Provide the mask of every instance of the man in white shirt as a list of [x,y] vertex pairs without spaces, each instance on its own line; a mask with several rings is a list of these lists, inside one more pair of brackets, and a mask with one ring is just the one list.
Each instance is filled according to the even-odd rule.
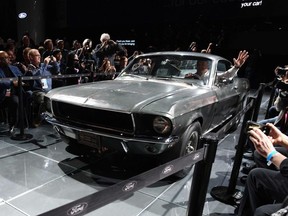
[[[228,70],[225,72],[219,75],[218,74],[218,79],[225,79],[233,77],[236,75],[240,67],[245,63],[249,56],[248,52],[245,50],[239,52],[238,57],[237,59],[233,58],[234,65]],[[206,84],[209,76],[209,70],[210,70],[209,66],[209,62],[204,60],[201,60],[197,61],[197,71],[195,74],[191,73],[186,74],[185,77],[186,78],[193,78],[203,80],[204,84]]]

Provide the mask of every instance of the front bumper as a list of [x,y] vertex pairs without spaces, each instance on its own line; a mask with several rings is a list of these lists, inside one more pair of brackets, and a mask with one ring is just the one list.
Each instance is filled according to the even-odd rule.
[[179,136],[171,136],[167,138],[159,137],[126,137],[122,135],[107,134],[89,129],[83,128],[66,123],[61,122],[54,118],[48,115],[44,115],[46,121],[53,125],[55,130],[59,133],[60,136],[71,139],[75,141],[80,145],[85,145],[96,149],[102,147],[102,146],[122,151],[126,153],[146,155],[155,155],[160,154],[168,149],[173,147],[179,140]]

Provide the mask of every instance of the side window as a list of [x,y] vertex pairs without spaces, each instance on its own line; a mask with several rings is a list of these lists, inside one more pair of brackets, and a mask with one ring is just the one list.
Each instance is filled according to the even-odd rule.
[[217,73],[225,72],[226,71],[231,67],[231,63],[226,61],[220,60],[217,65]]
[[217,71],[216,75],[215,84],[219,84],[220,81],[222,84],[226,83],[225,80],[221,79],[223,78],[220,79],[219,75],[223,74],[228,70],[231,68],[231,63],[229,61],[221,60],[217,63]]

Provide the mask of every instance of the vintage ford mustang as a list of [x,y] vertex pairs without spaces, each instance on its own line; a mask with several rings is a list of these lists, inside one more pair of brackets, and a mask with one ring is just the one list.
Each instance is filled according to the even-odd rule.
[[[249,85],[246,79],[235,77],[225,78],[221,77],[231,66],[231,62],[226,59],[216,55],[192,52],[156,52],[141,55],[133,59],[123,71],[113,80],[101,81],[52,89],[45,97],[45,104],[46,108],[45,119],[52,124],[64,141],[73,146],[86,146],[97,149],[104,147],[118,150],[129,154],[155,157],[164,162],[190,153],[196,149],[201,135],[214,129],[236,115],[243,107]],[[197,65],[199,61],[206,62],[208,69],[205,75],[205,80],[192,75],[197,72]],[[177,174],[180,178],[185,176],[192,167],[187,167]]]

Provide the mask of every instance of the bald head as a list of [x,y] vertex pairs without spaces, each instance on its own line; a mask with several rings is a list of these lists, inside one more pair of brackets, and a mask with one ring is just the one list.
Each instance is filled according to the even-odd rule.
[[6,66],[9,64],[9,54],[8,56],[7,52],[3,51],[0,51],[0,66],[3,66],[1,67]]
[[0,51],[0,58],[2,58],[7,55],[8,56],[7,52],[5,51]]

